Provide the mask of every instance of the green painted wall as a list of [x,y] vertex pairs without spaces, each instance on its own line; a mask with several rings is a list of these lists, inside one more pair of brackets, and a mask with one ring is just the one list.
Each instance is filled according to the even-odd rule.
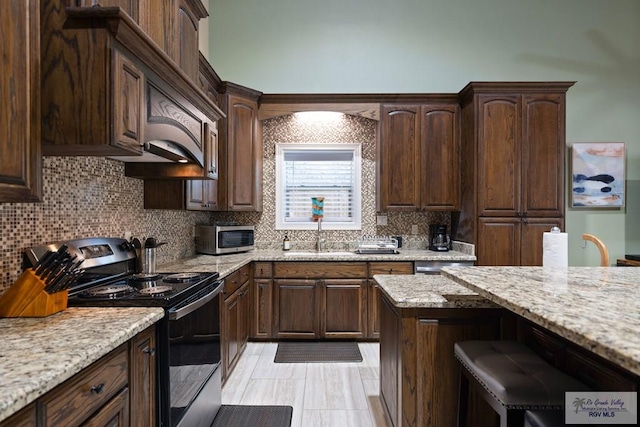
[[338,93],[457,92],[469,81],[502,80],[549,80],[578,81],[567,95],[567,147],[574,142],[623,141],[627,143],[627,208],[622,210],[582,210],[567,208],[566,230],[570,235],[570,265],[599,265],[599,253],[593,244],[582,250],[582,232],[599,236],[608,247],[612,260],[631,252],[640,254],[640,46],[640,0],[427,0],[209,0],[209,59],[221,78],[269,93]]

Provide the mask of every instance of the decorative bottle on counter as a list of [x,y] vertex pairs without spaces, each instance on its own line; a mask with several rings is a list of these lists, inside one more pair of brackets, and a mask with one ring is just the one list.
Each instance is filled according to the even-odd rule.
[[288,236],[289,235],[285,233],[285,235],[283,241],[283,250],[286,251],[290,250],[290,241]]

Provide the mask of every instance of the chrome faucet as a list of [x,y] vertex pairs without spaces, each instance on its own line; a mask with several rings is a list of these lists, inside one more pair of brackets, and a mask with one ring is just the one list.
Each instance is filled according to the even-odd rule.
[[322,228],[322,220],[320,217],[317,222],[318,226],[317,231],[316,246],[316,250],[319,252],[323,251],[323,246],[324,240],[321,236]]

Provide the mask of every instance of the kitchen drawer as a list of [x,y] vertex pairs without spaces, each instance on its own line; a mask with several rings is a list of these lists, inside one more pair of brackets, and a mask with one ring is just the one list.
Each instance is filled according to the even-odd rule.
[[251,268],[251,264],[247,264],[227,277],[225,280],[225,298],[228,298],[230,296],[245,283],[250,279]]
[[414,267],[413,262],[400,262],[397,261],[393,262],[369,262],[369,277],[373,277],[375,275],[383,275],[392,274],[396,275],[405,274],[414,274]]
[[268,262],[256,262],[254,265],[254,278],[271,278],[272,276],[272,263]]
[[41,409],[41,417],[44,421],[44,426],[64,426],[77,425],[83,422],[92,414],[108,402],[113,396],[127,385],[128,379],[128,362],[127,345],[125,344],[99,360],[83,371],[44,396],[38,401]]
[[339,278],[366,278],[367,270],[367,266],[365,262],[278,262],[274,264],[274,277],[279,278],[297,278],[308,279]]

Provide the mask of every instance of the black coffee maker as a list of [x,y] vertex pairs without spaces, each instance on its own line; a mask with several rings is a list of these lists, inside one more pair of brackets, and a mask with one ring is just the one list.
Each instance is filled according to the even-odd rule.
[[435,251],[448,251],[450,248],[450,239],[447,233],[447,226],[443,224],[434,224],[429,226],[430,231],[429,236],[429,249]]

